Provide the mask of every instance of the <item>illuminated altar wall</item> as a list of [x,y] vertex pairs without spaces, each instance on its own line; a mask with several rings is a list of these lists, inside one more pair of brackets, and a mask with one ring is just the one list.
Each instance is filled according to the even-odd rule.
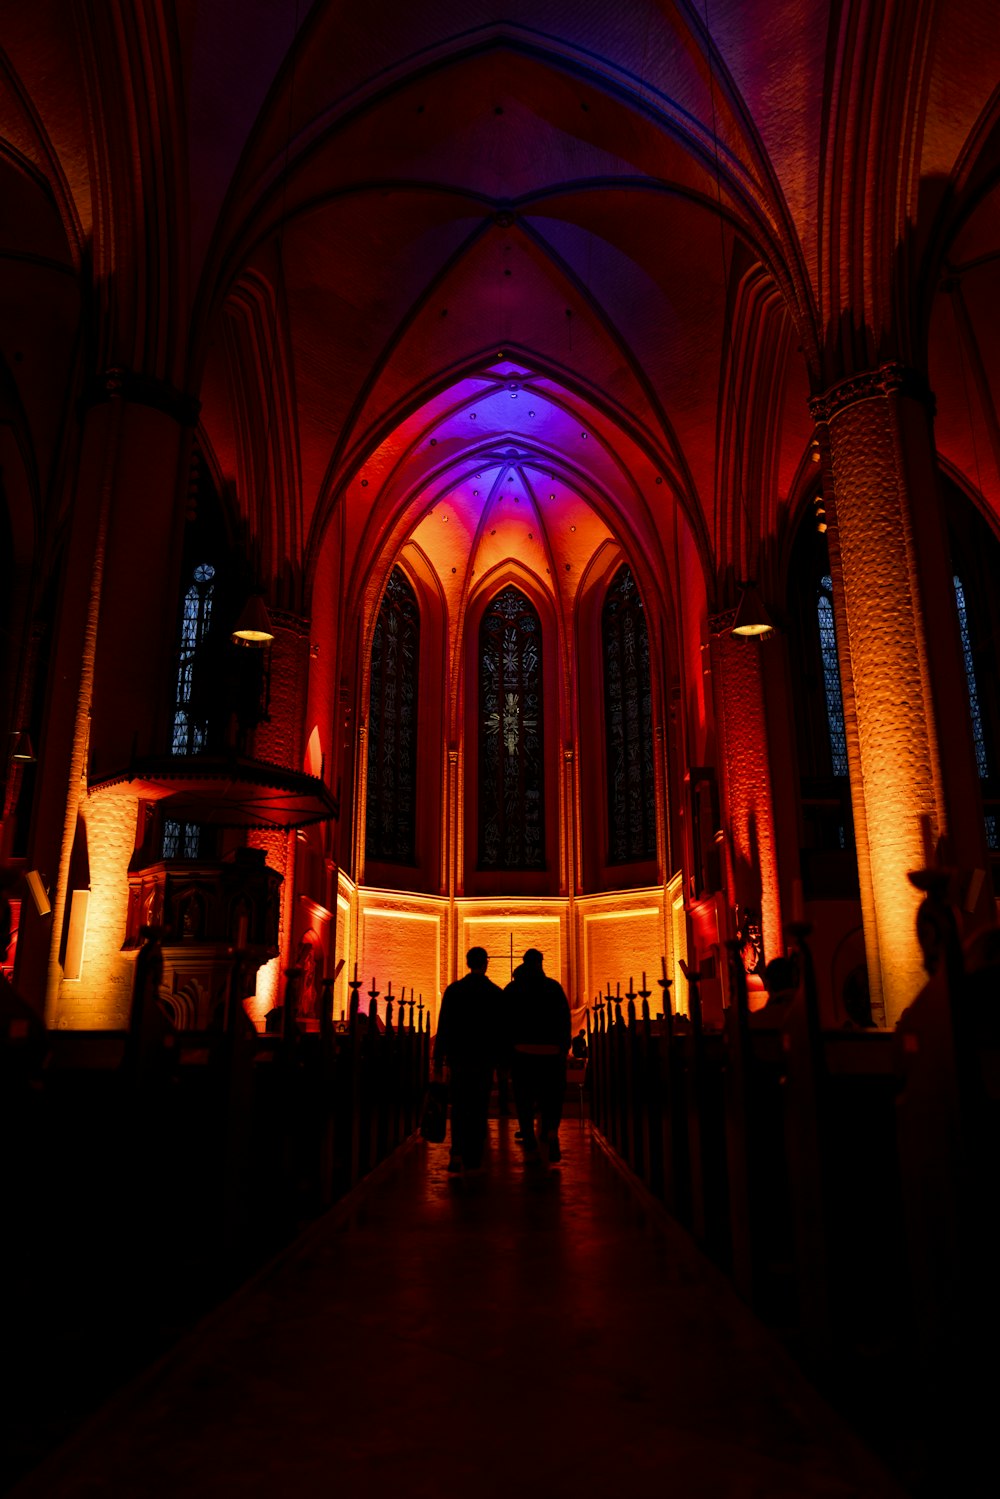
[[432,1028],[436,1026],[440,995],[447,981],[447,960],[449,925],[449,902],[444,898],[363,888],[357,891],[357,954],[359,978],[363,980],[360,1002],[361,1010],[367,1010],[366,992],[373,978],[384,999],[390,980],[394,997],[398,995],[403,987],[416,989],[430,1013]]
[[560,980],[572,1002],[576,1002],[571,961],[570,904],[566,898],[507,898],[497,900],[469,899],[455,902],[459,936],[457,961],[463,972],[465,954],[472,945],[483,946],[490,955],[490,977],[501,986],[510,980],[512,967],[519,964],[526,948],[535,948],[542,952],[546,972]]
[[[334,1015],[347,1014],[350,1000],[349,980],[352,975],[355,949],[351,919],[355,888],[352,881],[342,872],[338,872],[336,895],[336,945],[333,953],[329,955],[330,967],[329,971],[335,975],[333,998]],[[338,963],[342,963],[339,971],[335,968]]]
[[654,1015],[660,1007],[659,998],[663,991],[654,982],[661,972],[661,956],[666,955],[664,912],[664,893],[661,887],[578,898],[575,904],[578,963],[583,997],[591,1003],[598,991],[605,992],[610,983],[612,994],[619,984],[624,995],[631,979],[638,990],[645,970],[648,985],[654,992],[649,1004]]
[[[456,900],[354,886],[342,876],[338,902],[338,954],[346,959],[335,989],[335,1008],[346,1007],[350,1000],[346,982],[357,952],[362,1010],[368,1006],[365,995],[373,976],[383,999],[390,979],[394,996],[413,985],[422,994],[435,1028],[441,994],[449,981],[465,973],[465,954],[471,946],[483,946],[490,956],[489,976],[503,987],[528,946],[542,951],[547,972],[560,980],[570,999],[576,1027],[583,1024],[583,1009],[608,982],[626,989],[631,975],[638,986],[645,968],[653,1014],[662,1008],[661,958],[665,958],[668,976],[673,978],[686,951],[679,876],[668,886],[575,898],[461,898]],[[357,933],[356,950],[346,938],[346,930],[352,923]],[[354,923],[347,920],[347,907],[354,907]]]

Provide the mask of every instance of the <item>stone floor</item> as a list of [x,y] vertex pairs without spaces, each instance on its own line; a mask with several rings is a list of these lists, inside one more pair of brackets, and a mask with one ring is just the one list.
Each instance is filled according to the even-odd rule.
[[685,1499],[748,1499],[752,1496],[892,1496],[900,1492],[679,1231],[636,1199],[582,1122],[564,1124],[561,1168],[526,1171],[508,1120],[492,1121],[486,1174],[460,1182],[446,1176],[447,1147],[415,1144],[213,1315],[14,1491],[17,1496],[194,1499],[198,1496],[369,1496],[373,1499],[501,1499],[664,1492]]

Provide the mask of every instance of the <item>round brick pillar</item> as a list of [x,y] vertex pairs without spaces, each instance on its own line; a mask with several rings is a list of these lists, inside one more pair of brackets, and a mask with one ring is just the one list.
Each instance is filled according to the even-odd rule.
[[985,837],[943,511],[936,476],[931,397],[921,376],[899,365],[889,364],[841,383],[810,403],[824,447],[828,532],[865,936],[874,1015],[892,1026],[926,981],[914,926],[919,897],[906,875],[926,864],[929,839],[948,833],[959,865],[987,870]]
[[[269,720],[254,729],[252,751],[255,757],[298,772],[303,769],[305,746],[303,740],[309,669],[309,622],[285,611],[269,610],[274,639],[270,649]],[[270,1006],[281,1002],[282,975],[291,962],[297,934],[294,929],[296,857],[295,834],[270,829],[248,833],[247,844],[266,851],[268,865],[283,874],[280,899],[279,956],[264,966],[258,976],[255,1017],[260,1019]]]
[[[19,941],[17,983],[34,1004],[44,999],[45,1018],[50,1025],[113,1026],[126,1011],[130,961],[121,955],[127,908],[126,871],[136,837],[136,798],[120,809],[98,808],[87,795],[88,781],[128,770],[132,758],[159,748],[169,708],[165,687],[173,658],[183,507],[179,502],[187,477],[187,455],[198,404],[163,383],[115,368],[91,383],[83,421],[50,675],[52,689],[41,741],[30,856],[50,889],[51,913],[42,918],[29,911]],[[87,979],[67,986],[62,966],[71,875],[91,887]]]
[[760,911],[765,959],[770,959],[784,952],[775,825],[761,652],[767,646],[731,635],[735,610],[712,618],[711,653],[715,713],[720,751],[722,789],[729,837],[727,880],[731,902]]

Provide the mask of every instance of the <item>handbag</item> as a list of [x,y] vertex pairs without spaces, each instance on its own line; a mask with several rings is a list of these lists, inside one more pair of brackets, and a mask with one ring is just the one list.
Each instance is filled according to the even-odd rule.
[[426,1090],[421,1113],[419,1129],[422,1137],[430,1143],[441,1143],[445,1140],[447,1121],[447,1106],[448,1094],[447,1085],[441,1082],[430,1082]]

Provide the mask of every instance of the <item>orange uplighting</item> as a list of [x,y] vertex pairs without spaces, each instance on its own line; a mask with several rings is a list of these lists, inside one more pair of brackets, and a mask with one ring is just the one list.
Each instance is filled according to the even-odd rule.
[[[528,947],[535,947],[544,953],[546,971],[561,982],[568,995],[577,1028],[584,1023],[584,1010],[608,984],[634,990],[640,1012],[644,987],[653,1016],[663,1009],[662,971],[673,979],[687,953],[679,875],[670,886],[678,900],[667,905],[661,887],[575,897],[463,897],[451,901],[415,894],[341,884],[346,903],[351,902],[357,923],[359,971],[365,976],[362,996],[373,980],[383,996],[391,980],[394,995],[404,987],[422,995],[433,1027],[441,993],[450,981],[464,972],[464,953],[473,945],[483,946],[489,955],[489,976],[502,987]],[[686,984],[673,990],[673,1007],[686,1010]]]
[[[828,423],[839,526],[830,561],[842,578],[847,651],[841,650],[844,691],[863,918],[873,1006],[893,1026],[926,979],[914,923],[919,894],[908,884],[907,871],[923,867],[926,818],[938,833],[944,826],[945,795],[926,621],[919,606],[924,580],[909,502],[910,477],[900,468],[901,428],[905,423],[909,440],[930,450],[930,426],[924,407],[900,393],[894,366],[885,366],[860,387],[831,394]],[[887,580],[893,580],[895,606],[887,608]]]
[[279,983],[281,971],[281,962],[278,956],[264,963],[257,972],[255,992],[246,1002],[247,1011],[256,1026],[261,1030],[269,1011],[278,1005]]
[[765,956],[768,960],[784,951],[781,917],[773,801],[760,652],[724,632],[713,637],[713,661],[724,746],[732,892],[738,902],[760,910]]
[[90,879],[90,890],[85,937],[77,966],[79,978],[62,977],[59,987],[56,1023],[71,1028],[117,1029],[127,1025],[130,1012],[135,953],[122,951],[128,911],[128,866],[134,851],[138,798],[127,796],[86,798],[82,804]]

